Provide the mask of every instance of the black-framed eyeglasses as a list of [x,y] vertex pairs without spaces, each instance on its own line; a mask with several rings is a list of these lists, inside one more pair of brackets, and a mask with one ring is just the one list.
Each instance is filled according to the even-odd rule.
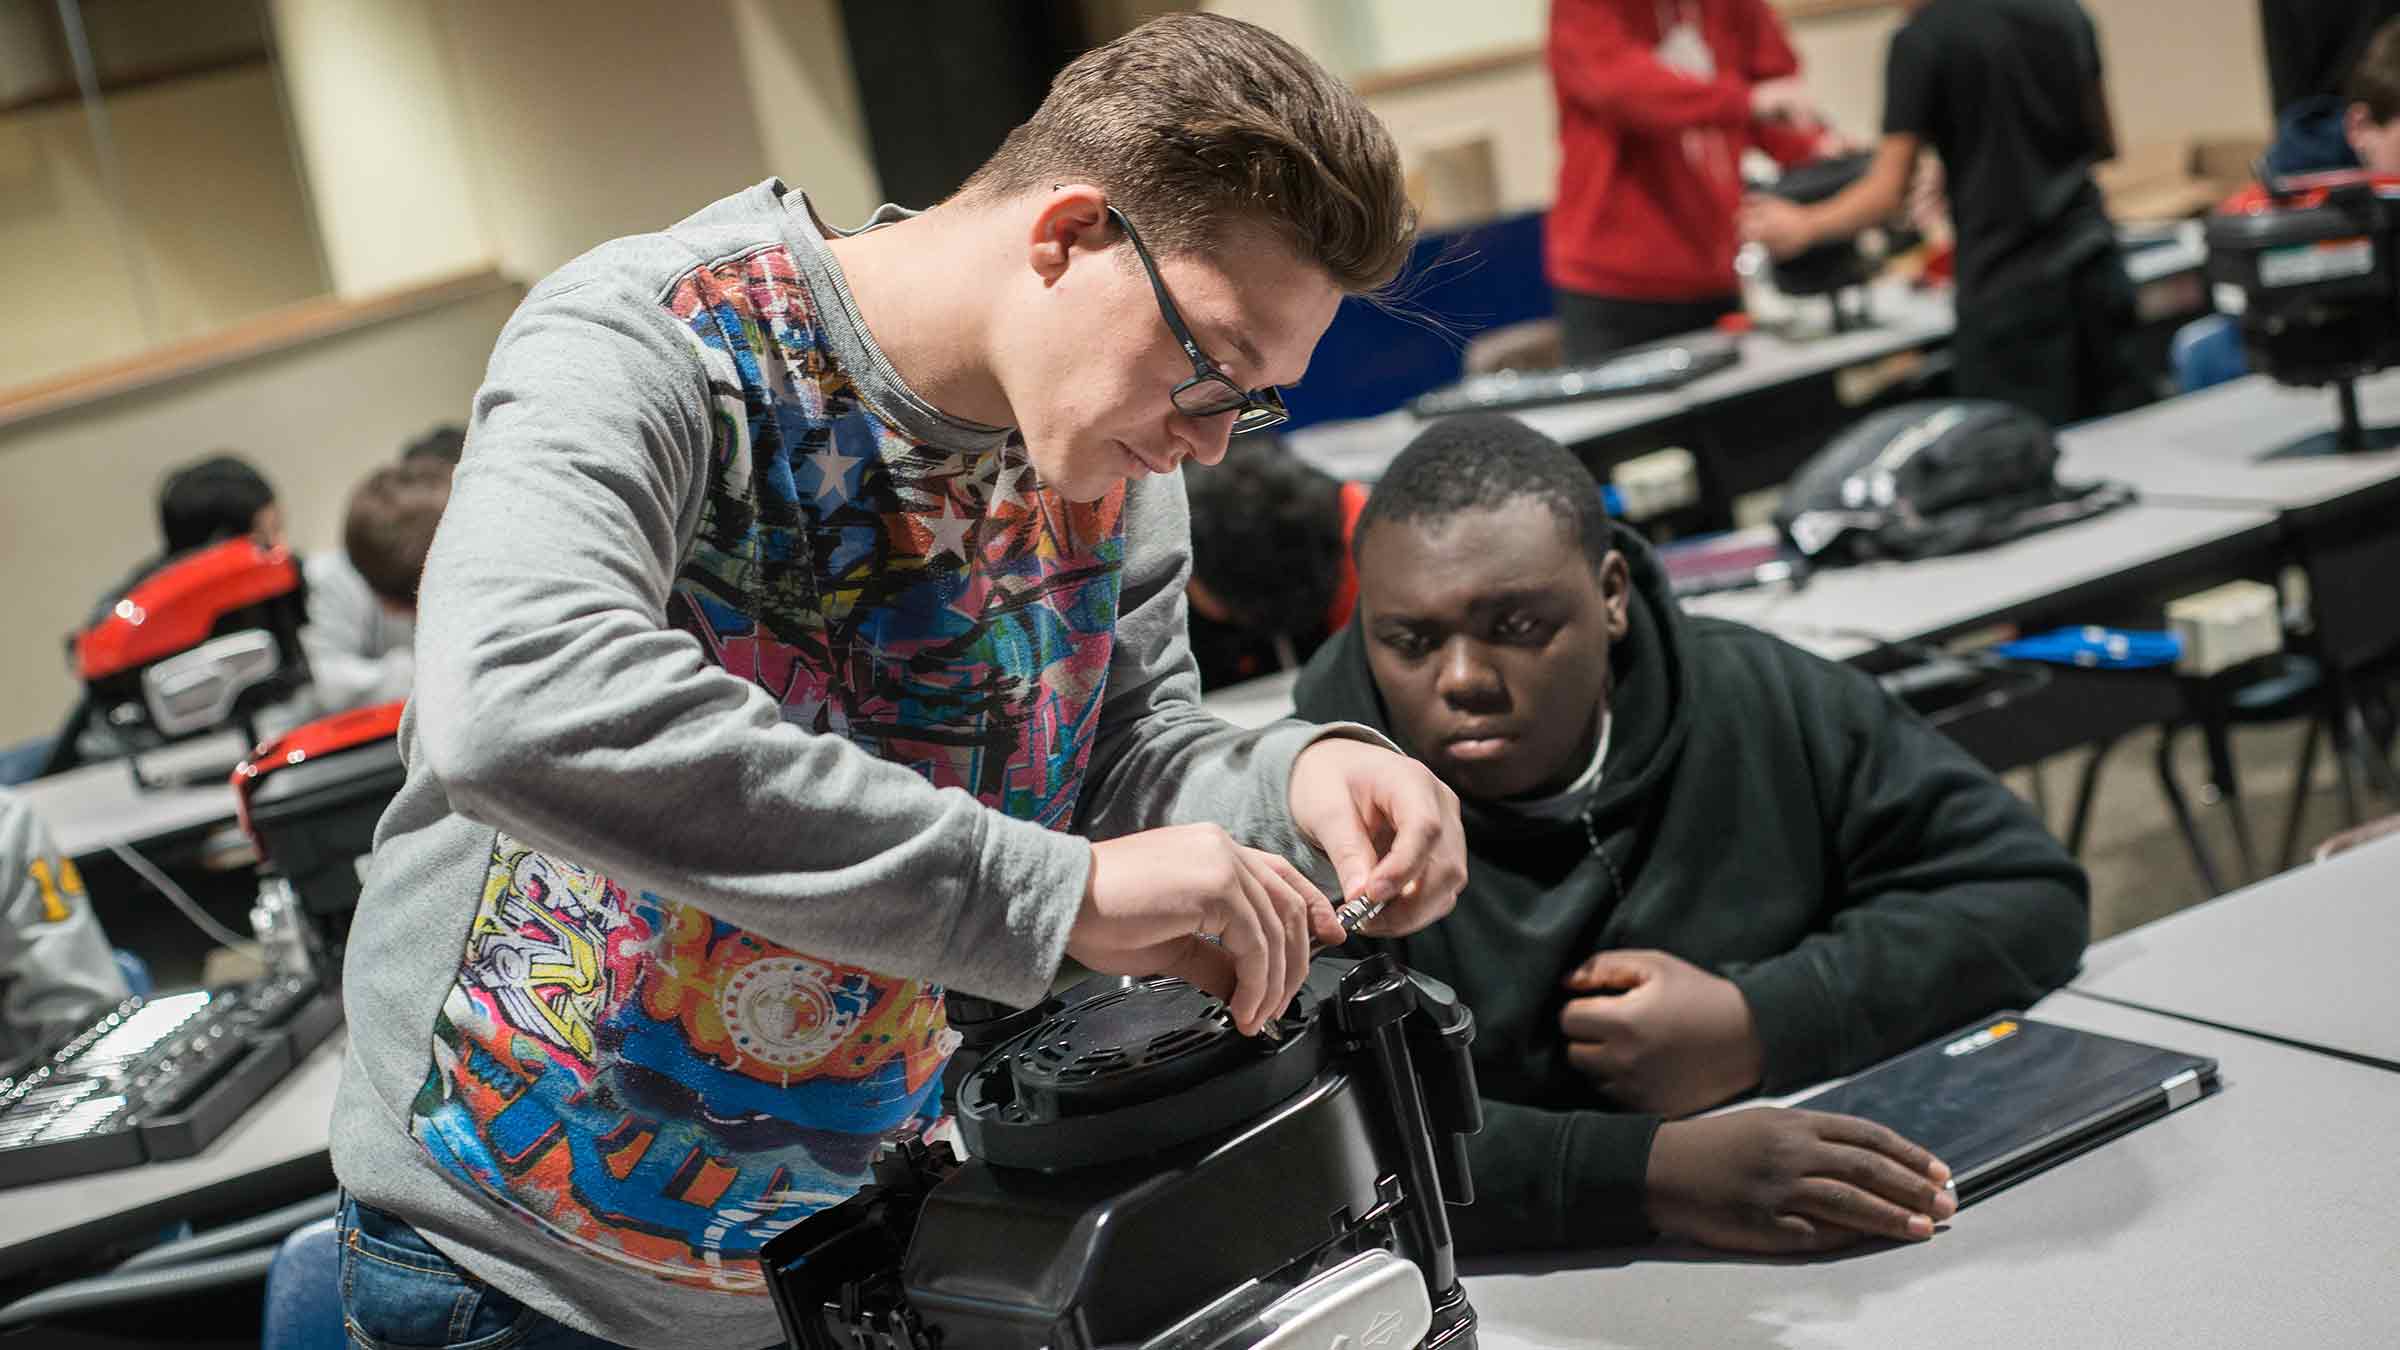
[[1231,434],[1240,435],[1281,426],[1290,417],[1279,389],[1272,385],[1245,391],[1210,360],[1196,343],[1170,295],[1147,248],[1130,220],[1116,207],[1110,206],[1107,213],[1125,232],[1152,285],[1164,321],[1192,362],[1194,375],[1174,388],[1171,400],[1178,411],[1191,418],[1205,418],[1235,413]]

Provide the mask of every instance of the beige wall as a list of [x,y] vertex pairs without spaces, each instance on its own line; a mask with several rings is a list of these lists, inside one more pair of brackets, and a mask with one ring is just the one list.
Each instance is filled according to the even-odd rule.
[[1895,5],[1790,23],[1787,27],[1807,84],[1827,120],[1857,141],[1869,141],[1880,132],[1885,56],[1890,36],[1904,16]]
[[[528,282],[608,237],[659,228],[775,172],[808,188],[835,220],[859,218],[879,200],[834,0],[594,0],[574,8],[474,0],[270,0],[306,181],[340,293],[355,297],[486,264]],[[51,729],[72,698],[58,640],[104,588],[155,547],[154,492],[164,470],[218,447],[246,453],[274,480],[300,547],[335,547],[341,508],[356,479],[433,423],[462,418],[514,296],[487,295],[0,431],[0,626],[20,639],[0,647],[0,743]],[[114,100],[120,149],[151,207],[205,201],[209,214],[151,209],[139,230],[174,337],[319,293],[324,286],[270,73],[264,67],[165,84]],[[115,244],[78,107],[0,121],[1,386],[79,363],[137,352],[144,343],[130,295],[111,267]]]
[[[293,178],[272,73],[263,64],[141,89],[108,100],[114,141],[130,189],[146,208],[131,216],[132,246],[151,284],[162,332],[146,334],[81,107],[72,103],[0,119],[0,296],[0,387],[52,375],[82,364],[128,356],[150,343],[188,337],[320,292],[323,281],[305,204]],[[213,218],[204,226],[175,203],[207,201]]]
[[603,240],[662,227],[769,174],[729,0],[660,4],[653,0],[587,0],[572,7],[443,0],[440,11],[462,103],[472,171],[499,268],[512,277],[534,280]]
[[732,13],[767,169],[793,187],[805,189],[822,214],[837,226],[860,223],[882,201],[839,12],[834,0],[735,0]]
[[835,0],[606,0],[578,5],[569,21],[554,7],[459,0],[272,0],[293,105],[339,293],[361,295],[489,263],[529,281],[604,239],[662,227],[771,173],[808,189],[834,221],[861,219],[880,199]]
[[494,339],[520,293],[504,287],[474,298],[119,398],[102,406],[0,429],[0,600],[0,629],[13,637],[0,647],[0,744],[53,729],[75,693],[63,665],[61,638],[129,566],[158,547],[154,490],[165,470],[215,449],[232,448],[251,458],[276,486],[297,548],[337,547],[341,511],[355,482],[433,424],[464,419]]
[[11,297],[7,315],[0,323],[0,385],[41,378],[82,363],[128,355],[146,343],[143,318],[135,307],[133,286],[118,264],[119,242],[108,213],[106,193],[79,107],[69,106],[0,119],[0,293]]
[[493,255],[473,193],[457,93],[448,70],[447,45],[433,0],[272,0],[271,11],[295,128],[336,294],[356,298],[485,266]]
[[2271,135],[2272,114],[2258,4],[2252,0],[2083,0],[2101,34],[2107,86],[2121,145],[2192,137]]

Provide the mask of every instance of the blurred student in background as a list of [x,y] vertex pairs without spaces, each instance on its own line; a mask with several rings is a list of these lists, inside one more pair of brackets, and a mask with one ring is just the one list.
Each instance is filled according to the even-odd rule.
[[1189,466],[1184,472],[1192,519],[1193,576],[1189,584],[1190,636],[1204,688],[1212,689],[1302,664],[1328,636],[1347,624],[1357,594],[1357,576],[1350,557],[1349,538],[1368,495],[1364,484],[1344,483],[1301,460],[1273,437],[1254,436],[1232,440],[1223,461],[1213,466]]
[[2120,411],[2144,398],[2133,348],[2134,295],[2091,168],[2116,154],[2095,27],[2076,0],[1903,0],[1910,16],[1890,42],[1886,72],[1883,135],[1866,176],[1832,198],[1809,206],[1760,196],[1743,207],[1742,231],[1782,259],[1826,239],[1850,236],[1904,207],[1921,147],[1937,152],[1946,181],[1957,246],[1957,325],[1952,349],[1957,393],[1964,397],[2000,399],[2030,409],[2056,425]]
[[1807,160],[1829,148],[1828,138],[1798,78],[1799,64],[1778,17],[1766,0],[1558,0],[1551,6],[1548,56],[1558,103],[1562,155],[1557,195],[1547,226],[1546,265],[1562,324],[1565,358],[1571,365],[1591,362],[1626,347],[1706,327],[1741,307],[1734,265],[1741,157],[1754,146],[1786,165]]
[[2266,158],[2266,169],[2277,176],[2363,168],[2380,174],[2400,174],[2400,18],[2378,27],[2340,93],[2314,95],[2295,102],[2279,116],[2277,137]]
[[261,472],[239,455],[220,452],[171,470],[161,483],[157,504],[160,532],[160,550],[143,558],[116,584],[103,593],[86,620],[86,626],[99,621],[117,601],[166,562],[185,553],[248,533],[265,548],[286,543],[285,522],[273,488]]
[[96,918],[74,862],[60,852],[42,821],[16,796],[0,789],[0,1076],[10,1075],[62,1043],[131,992]]
[[414,678],[413,646],[418,582],[438,524],[449,499],[454,460],[411,447],[400,463],[378,469],[353,491],[346,512],[342,548],[311,555],[305,562],[309,619],[302,638],[311,669],[313,710],[319,715],[407,697]]

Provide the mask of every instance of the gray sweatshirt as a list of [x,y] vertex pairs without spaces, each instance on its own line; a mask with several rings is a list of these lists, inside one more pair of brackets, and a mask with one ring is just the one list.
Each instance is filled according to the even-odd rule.
[[754,1256],[766,1237],[856,1190],[880,1141],[927,1120],[954,1037],[941,1017],[943,986],[1023,1004],[1047,991],[1085,887],[1091,838],[1212,819],[1253,844],[1309,861],[1284,804],[1291,759],[1321,728],[1232,729],[1203,713],[1184,631],[1189,522],[1179,479],[1148,479],[1086,505],[1045,490],[1010,432],[950,419],[908,389],[870,339],[806,201],[770,180],[662,232],[606,244],[536,286],[498,340],[420,593],[415,691],[401,730],[409,776],[381,825],[347,955],[348,1061],[333,1123],[336,1172],[360,1199],[404,1218],[472,1273],[555,1319],[629,1346],[762,1346],[780,1339]]
[[44,823],[20,797],[0,789],[0,1075],[11,1073],[74,1035],[130,992],[95,916],[74,863],[58,851]]

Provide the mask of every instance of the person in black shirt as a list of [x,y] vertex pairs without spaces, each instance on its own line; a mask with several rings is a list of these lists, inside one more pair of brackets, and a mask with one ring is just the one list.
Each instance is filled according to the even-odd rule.
[[2144,397],[2132,346],[2135,300],[2090,168],[2115,154],[2096,32],[2076,0],[1906,0],[1911,16],[1893,38],[1887,60],[1884,134],[1870,172],[1847,191],[1810,207],[1759,197],[1744,207],[1744,233],[1781,258],[1828,238],[1847,237],[1901,209],[1920,147],[1937,152],[1948,184],[1957,241],[1958,315],[1953,357],[1959,394],[2012,401],[2060,424],[2134,407]]
[[1822,660],[1752,628],[1679,611],[1658,561],[1636,534],[1606,518],[1587,472],[1557,443],[1508,416],[1447,418],[1426,428],[1380,479],[1354,534],[1361,583],[1357,616],[1313,657],[1294,690],[1300,717],[1371,725],[1423,761],[1460,796],[1469,858],[1468,884],[1451,916],[1398,943],[1405,963],[1451,985],[1472,1008],[1484,1127],[1466,1143],[1477,1202],[1450,1214],[1463,1253],[1584,1248],[1661,1236],[1727,1250],[1821,1250],[1872,1237],[1924,1239],[1952,1215],[1944,1170],[1924,1149],[1868,1121],[1794,1108],[1694,1114],[1749,1093],[1781,1094],[1855,1070],[1997,1010],[2029,1006],[2073,973],[2089,930],[2085,876],[2034,815],[1990,773],[1856,670]]

